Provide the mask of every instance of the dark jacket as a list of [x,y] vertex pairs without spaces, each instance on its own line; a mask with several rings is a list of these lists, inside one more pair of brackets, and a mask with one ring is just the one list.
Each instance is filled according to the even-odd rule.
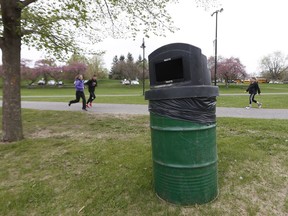
[[88,91],[90,92],[94,92],[95,90],[96,85],[97,87],[97,80],[89,79],[91,80],[89,80],[84,84],[87,85],[88,85]]
[[250,84],[247,89],[246,92],[249,92],[249,94],[258,94],[256,93],[260,94],[261,92],[261,91],[257,82],[254,82]]

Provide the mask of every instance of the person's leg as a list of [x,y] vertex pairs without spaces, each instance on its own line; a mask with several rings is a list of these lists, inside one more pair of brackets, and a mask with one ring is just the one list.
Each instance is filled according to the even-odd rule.
[[257,103],[259,109],[260,108],[262,107],[262,103],[261,103],[258,101],[254,99],[254,98],[256,94],[254,94],[252,100],[254,103]]
[[89,93],[89,97],[87,101],[87,103],[88,105],[91,101],[92,103],[93,98],[92,100],[92,95],[90,91]]
[[90,105],[92,108],[92,103],[93,101],[96,97],[94,92],[90,92],[90,98],[91,96]]
[[74,103],[78,103],[80,101],[81,93],[82,92],[76,91],[76,99],[75,100],[71,100],[69,103],[69,106]]
[[89,102],[90,104],[92,101],[91,94],[89,91],[89,97],[86,104],[86,107],[90,108]]
[[250,94],[249,97],[249,104],[246,108],[246,109],[250,109],[252,106],[252,100],[253,94]]
[[86,100],[84,92],[82,92],[81,91],[80,96],[82,99],[82,109],[85,109],[86,111]]
[[251,103],[254,102],[254,103],[258,103],[254,98],[256,94],[251,94]]
[[253,95],[254,94],[250,94],[249,99],[249,106],[252,107]]
[[92,92],[92,101],[91,102],[96,98],[95,94],[96,93]]
[[254,103],[257,103],[259,109],[260,108],[262,107],[262,103],[261,103],[258,101],[254,99],[254,98],[256,94],[254,94],[252,100]]

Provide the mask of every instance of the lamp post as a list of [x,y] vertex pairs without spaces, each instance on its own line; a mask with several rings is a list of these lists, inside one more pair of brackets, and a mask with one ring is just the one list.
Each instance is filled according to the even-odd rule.
[[142,73],[143,78],[142,76],[143,80],[142,82],[143,88],[143,96],[145,93],[145,48],[146,48],[144,39],[143,37],[143,41],[142,44],[140,48],[144,49],[143,50],[143,57],[142,55],[143,59],[142,62],[143,60],[143,66],[142,64],[143,68],[143,75]]
[[223,8],[222,8],[219,10],[214,11],[211,15],[212,17],[215,13],[216,15],[216,24],[215,39],[215,63],[214,68],[215,66],[214,79],[214,84],[216,87],[217,83],[216,85],[217,80],[216,82],[217,78],[216,79],[217,71],[217,34],[218,18],[218,13],[223,11]]

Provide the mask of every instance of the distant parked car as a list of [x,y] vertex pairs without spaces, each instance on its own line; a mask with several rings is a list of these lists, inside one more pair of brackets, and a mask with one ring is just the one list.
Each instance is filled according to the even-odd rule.
[[62,81],[58,81],[58,83],[56,84],[60,85],[64,85],[64,82]]
[[47,84],[50,85],[56,85],[56,81],[54,80],[49,80]]
[[139,81],[135,80],[132,80],[131,83],[131,85],[139,85]]
[[122,85],[130,85],[130,81],[126,79],[122,80]]
[[281,81],[274,80],[276,81],[274,81],[272,80],[268,82],[271,84],[283,84],[283,82]]
[[38,85],[45,85],[45,81],[46,80],[42,79],[38,81]]

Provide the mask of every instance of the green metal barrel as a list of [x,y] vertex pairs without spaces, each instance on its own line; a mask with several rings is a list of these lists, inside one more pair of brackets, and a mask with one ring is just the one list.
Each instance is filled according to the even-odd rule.
[[216,135],[216,124],[212,124],[206,125],[183,120],[179,120],[161,116],[150,112],[150,122],[151,132],[152,150],[153,168],[155,192],[162,199],[175,204],[185,205],[202,204],[209,202],[216,198],[218,194],[217,171],[217,158]]

